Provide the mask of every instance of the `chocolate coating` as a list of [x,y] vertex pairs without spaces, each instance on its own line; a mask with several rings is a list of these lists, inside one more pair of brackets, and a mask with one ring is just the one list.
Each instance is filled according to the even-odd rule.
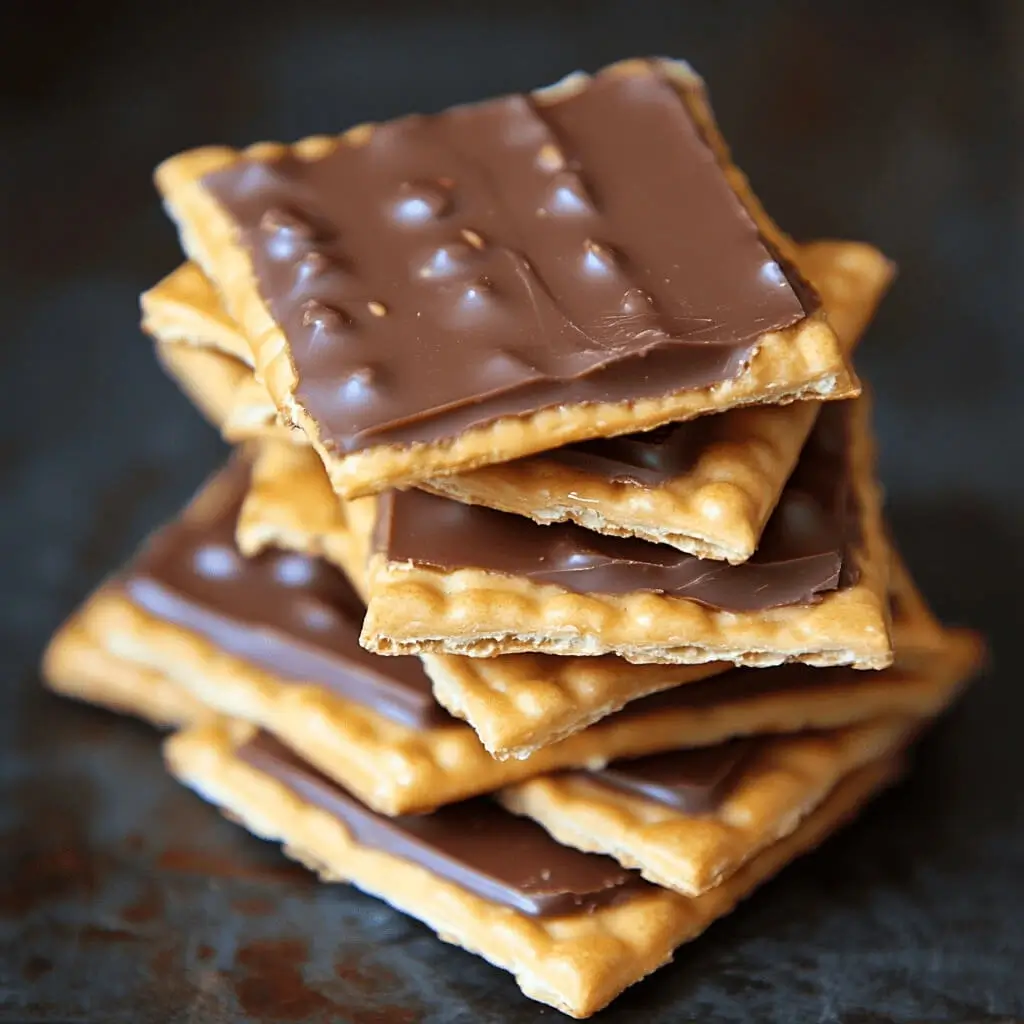
[[383,443],[404,444],[450,438],[472,426],[561,404],[632,400],[706,386],[740,373],[758,336],[794,325],[816,307],[817,298],[792,267],[782,265],[735,194],[675,88],[653,63],[643,75],[599,74],[577,92],[551,102],[520,95],[392,121],[311,161],[288,155],[265,163],[244,159],[203,179],[203,185],[230,217],[253,265],[260,294],[287,338],[298,380],[297,393],[329,448],[350,452]]
[[657,487],[691,470],[697,457],[720,427],[714,414],[681,423],[665,425],[649,432],[586,441],[543,452],[537,457],[560,463],[612,482]]
[[589,777],[603,785],[633,793],[691,815],[707,814],[717,807],[735,780],[740,768],[758,741],[754,739],[740,739],[706,748],[661,753],[637,759],[614,762],[601,770],[587,773]]
[[387,817],[374,812],[266,733],[259,733],[236,751],[239,759],[284,784],[299,797],[337,818],[360,844],[416,864],[475,895],[532,916],[557,916],[588,911],[651,888],[648,883],[607,857],[582,853],[558,843],[534,822],[511,814],[484,797],[446,806],[427,815]]
[[387,493],[380,500],[374,544],[390,561],[415,563],[448,570],[471,567],[556,585],[575,592],[620,594],[646,590],[694,600],[708,606],[733,611],[752,611],[815,600],[816,596],[853,582],[853,572],[845,553],[857,540],[858,516],[850,479],[848,402],[825,406],[797,467],[763,535],[757,552],[749,561],[736,565],[706,560],[639,539],[608,537],[569,523],[540,526],[525,517],[461,503],[415,490]]
[[148,542],[121,577],[122,590],[133,603],[151,614],[200,635],[225,652],[267,670],[282,679],[319,685],[345,698],[361,703],[403,724],[424,726],[451,723],[452,719],[434,702],[430,684],[417,657],[380,658],[359,647],[358,638],[365,608],[343,575],[325,561],[302,554],[271,550],[249,560],[240,554],[233,540],[238,513],[249,484],[249,466],[237,455],[178,520],[161,529]]

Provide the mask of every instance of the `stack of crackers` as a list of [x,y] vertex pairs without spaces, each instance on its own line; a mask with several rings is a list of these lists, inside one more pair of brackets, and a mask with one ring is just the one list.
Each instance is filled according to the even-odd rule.
[[163,163],[155,176],[189,261],[143,296],[144,324],[166,369],[236,449],[222,470],[68,621],[48,648],[44,672],[53,689],[177,728],[165,745],[169,769],[189,787],[329,880],[354,883],[513,974],[526,996],[585,1018],[657,967],[780,868],[818,843],[903,772],[908,745],[963,687],[983,653],[975,634],[941,626],[927,609],[888,539],[877,485],[869,409],[850,357],[891,279],[892,265],[871,246],[840,241],[794,245],[766,215],[730,158],[697,75],[681,62],[630,61],[535,92],[298,142],[190,151]]

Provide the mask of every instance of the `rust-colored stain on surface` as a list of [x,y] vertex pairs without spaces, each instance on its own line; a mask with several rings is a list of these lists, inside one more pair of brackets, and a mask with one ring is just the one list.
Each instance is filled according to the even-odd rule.
[[16,918],[24,916],[46,903],[85,897],[97,889],[97,866],[89,851],[78,848],[70,847],[27,854],[20,859],[9,878],[4,880],[0,892],[0,915]]
[[159,918],[163,915],[165,908],[165,903],[163,895],[158,885],[151,881],[146,881],[142,892],[137,899],[122,910],[120,915],[123,920],[130,924],[146,924]]
[[262,940],[250,942],[239,950],[236,956],[236,969],[231,978],[235,993],[242,1010],[253,1018],[298,1021],[329,1011],[339,1012],[343,1009],[321,993],[309,987],[302,974],[307,957],[307,947],[305,941],[290,940]]
[[303,882],[312,885],[313,878],[306,870],[297,865],[286,863],[275,865],[247,864],[227,856],[200,850],[178,849],[168,849],[161,853],[157,862],[158,868],[164,871],[221,878],[233,878],[257,881],[286,882]]
[[272,914],[276,908],[275,902],[266,898],[256,897],[242,898],[233,900],[231,906],[234,911],[245,916],[264,916]]
[[31,982],[50,972],[53,968],[54,964],[49,958],[38,955],[31,955],[22,967],[22,975],[26,981]]

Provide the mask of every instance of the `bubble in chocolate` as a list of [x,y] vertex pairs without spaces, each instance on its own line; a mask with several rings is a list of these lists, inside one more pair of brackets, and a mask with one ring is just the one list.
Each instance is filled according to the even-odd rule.
[[307,598],[296,602],[293,606],[294,611],[303,625],[311,631],[322,632],[340,628],[339,616],[331,607],[313,599]]
[[481,277],[475,280],[465,287],[460,296],[459,301],[460,308],[468,312],[482,311],[493,305],[495,298],[492,284],[489,279]]
[[767,261],[762,266],[760,272],[761,279],[769,284],[781,287],[787,286],[788,282],[780,265],[774,261]]
[[584,243],[583,257],[581,263],[582,269],[585,275],[595,278],[611,276],[619,271],[616,255],[610,247],[599,242],[589,240]]
[[359,405],[374,401],[380,382],[381,372],[374,366],[368,364],[353,370],[342,382],[339,389],[339,397],[344,404]]
[[419,266],[416,271],[418,276],[425,279],[439,279],[450,278],[466,272],[475,261],[475,250],[464,242],[450,242],[433,251]]
[[295,265],[295,276],[296,284],[301,286],[322,277],[330,270],[337,269],[336,265],[323,253],[317,250],[313,250],[306,253]]
[[313,581],[316,571],[315,564],[310,557],[296,553],[288,553],[280,556],[276,559],[273,568],[273,573],[276,580],[285,586],[299,588],[306,587]]
[[325,304],[316,300],[309,300],[303,305],[302,320],[303,326],[327,333],[337,333],[350,326],[351,320],[343,311]]
[[293,259],[301,253],[310,248],[316,237],[316,230],[312,223],[295,212],[281,208],[273,207],[264,212],[260,220],[260,228],[268,237],[267,252],[272,259],[284,261]]
[[195,550],[193,557],[193,563],[196,573],[201,577],[212,580],[227,580],[237,577],[242,569],[241,558],[233,548],[220,544],[211,543],[201,546]]
[[486,358],[483,379],[487,379],[491,374],[502,380],[518,377],[532,377],[537,371],[536,362],[526,353],[507,348],[498,348]]
[[564,172],[556,175],[547,189],[543,208],[546,213],[555,216],[577,216],[593,213],[593,208],[577,175],[568,172]]
[[392,212],[394,221],[400,225],[410,227],[420,226],[441,217],[448,211],[450,204],[450,192],[442,183],[411,182],[403,184],[399,190],[399,194],[393,205]]
[[627,316],[637,316],[650,313],[654,311],[653,301],[649,295],[641,289],[633,287],[627,290],[623,296],[620,306],[620,312]]

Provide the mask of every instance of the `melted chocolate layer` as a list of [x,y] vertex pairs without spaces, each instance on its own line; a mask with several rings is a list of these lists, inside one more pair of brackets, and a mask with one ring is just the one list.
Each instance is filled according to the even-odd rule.
[[578,593],[626,593],[647,590],[685,598],[729,611],[751,611],[815,600],[816,596],[854,582],[845,551],[857,540],[857,520],[849,463],[849,403],[835,403],[824,407],[797,467],[763,535],[756,555],[741,565],[705,560],[644,540],[603,536],[570,523],[540,526],[525,517],[461,503],[414,490],[388,493],[381,498],[374,546],[391,561],[416,563],[449,570],[472,567],[557,585]]
[[601,770],[588,773],[589,777],[604,785],[636,794],[691,815],[706,814],[714,810],[731,787],[740,767],[758,740],[740,739],[707,748],[668,752],[635,759],[614,762]]
[[238,758],[287,786],[293,793],[337,818],[360,844],[420,865],[432,873],[483,898],[533,916],[555,916],[587,911],[650,888],[637,874],[623,869],[609,857],[581,853],[556,842],[539,825],[506,811],[488,799],[480,798],[440,808],[429,815],[388,817],[373,812],[269,735],[260,733],[236,751]]
[[404,724],[425,726],[450,723],[451,719],[436,703],[418,657],[381,658],[364,650],[357,641],[365,608],[341,572],[322,560],[297,553],[270,550],[250,560],[241,555],[234,542],[236,520],[249,483],[249,466],[237,456],[198,497],[181,518],[155,533],[122,577],[122,587],[131,601],[151,614],[202,636],[227,653],[266,669],[281,678],[319,685]]
[[649,432],[587,441],[543,452],[538,457],[605,478],[611,482],[653,486],[664,484],[692,469],[696,458],[720,426],[715,415],[707,415],[683,423],[666,425]]
[[431,442],[507,415],[521,415],[558,404],[631,400],[709,385],[740,373],[759,335],[796,324],[818,305],[812,290],[763,240],[676,90],[653,63],[646,74],[599,74],[577,92],[554,101],[519,95],[387,123],[317,159],[242,160],[203,179],[204,186],[231,218],[254,266],[259,291],[288,341],[298,380],[297,393],[329,447],[351,452],[381,443]]

